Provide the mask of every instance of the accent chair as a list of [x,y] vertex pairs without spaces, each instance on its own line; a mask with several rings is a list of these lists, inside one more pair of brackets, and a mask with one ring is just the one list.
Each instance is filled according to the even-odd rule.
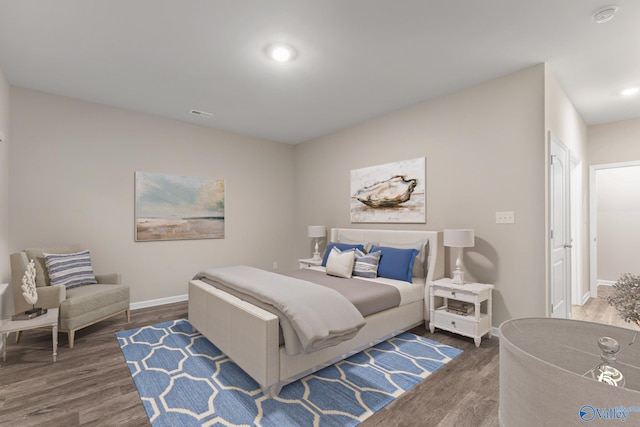
[[[15,313],[23,312],[31,308],[22,295],[22,279],[30,260],[34,260],[36,272],[36,291],[38,295],[37,307],[47,308],[59,308],[59,331],[68,333],[69,348],[73,348],[76,331],[116,315],[125,314],[128,323],[130,320],[130,294],[129,287],[120,283],[120,274],[95,275],[96,284],[85,284],[68,288],[63,284],[52,285],[45,262],[45,254],[72,254],[82,252],[84,248],[78,245],[71,245],[62,247],[33,248],[11,254],[11,283]],[[17,333],[16,342],[20,340],[20,332]]]

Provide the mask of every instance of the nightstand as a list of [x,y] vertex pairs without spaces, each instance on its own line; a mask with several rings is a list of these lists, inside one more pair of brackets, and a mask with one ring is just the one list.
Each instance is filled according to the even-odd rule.
[[[490,284],[470,283],[458,285],[452,283],[452,279],[445,278],[429,283],[430,313],[429,328],[432,334],[436,327],[442,329],[462,335],[474,338],[476,347],[480,346],[482,336],[486,334],[491,338],[492,318],[492,292],[494,285]],[[442,304],[436,307],[435,302],[436,297],[442,298]],[[472,312],[465,315],[457,314],[465,308]],[[486,310],[482,311],[482,304],[486,300]],[[450,306],[450,301],[456,302]]]
[[322,259],[318,260],[314,260],[313,258],[308,258],[310,259],[299,259],[299,269],[307,269],[315,266],[319,266],[322,265]]

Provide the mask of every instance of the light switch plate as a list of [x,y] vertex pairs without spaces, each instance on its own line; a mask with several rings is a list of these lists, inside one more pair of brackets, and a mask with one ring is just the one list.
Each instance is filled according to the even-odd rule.
[[496,223],[499,224],[511,224],[515,223],[515,216],[513,211],[505,211],[501,212],[496,212]]

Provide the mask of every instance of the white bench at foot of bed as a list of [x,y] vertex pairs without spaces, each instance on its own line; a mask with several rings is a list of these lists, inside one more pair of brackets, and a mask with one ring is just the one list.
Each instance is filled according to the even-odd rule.
[[272,396],[278,395],[282,386],[411,328],[424,323],[424,304],[422,300],[371,315],[366,318],[367,324],[361,329],[356,337],[338,345],[307,354],[288,355],[279,344],[279,324],[277,316],[199,280],[192,280],[189,284],[189,322],[204,336],[229,357],[259,384],[265,392]]

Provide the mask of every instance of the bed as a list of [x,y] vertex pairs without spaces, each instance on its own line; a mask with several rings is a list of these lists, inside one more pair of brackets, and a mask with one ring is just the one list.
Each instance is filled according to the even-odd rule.
[[424,323],[428,319],[429,311],[428,282],[443,277],[444,270],[442,237],[440,232],[430,231],[350,229],[333,228],[328,241],[344,243],[364,242],[391,247],[410,247],[414,245],[424,245],[424,278],[412,278],[413,283],[409,284],[411,295],[403,304],[364,317],[365,323],[353,338],[316,351],[293,354],[289,354],[281,343],[282,331],[278,316],[227,291],[206,279],[194,279],[189,282],[188,314],[191,325],[228,356],[260,385],[264,392],[271,396],[277,396],[283,386],[409,329]]

